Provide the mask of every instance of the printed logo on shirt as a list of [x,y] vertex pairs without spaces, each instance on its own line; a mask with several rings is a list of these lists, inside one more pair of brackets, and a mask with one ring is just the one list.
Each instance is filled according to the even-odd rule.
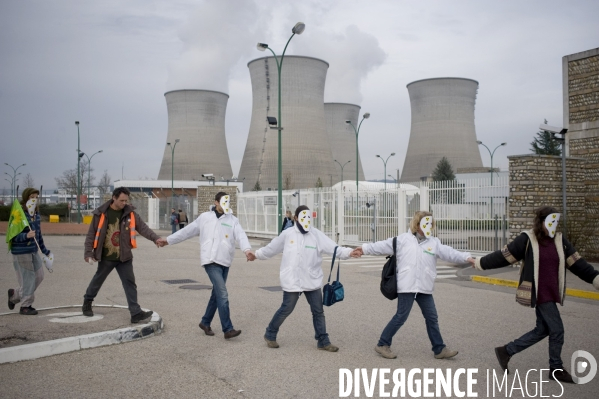
[[318,249],[316,247],[307,245],[306,244],[305,248],[314,249]]
[[432,248],[428,248],[425,250],[423,250],[423,252],[433,256],[435,256],[435,253],[431,252],[432,250]]
[[232,226],[228,224],[224,223],[221,223],[221,225],[231,228],[232,228]]

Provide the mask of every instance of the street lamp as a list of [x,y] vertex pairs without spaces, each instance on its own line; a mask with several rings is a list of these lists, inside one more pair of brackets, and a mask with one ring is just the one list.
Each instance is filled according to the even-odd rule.
[[80,122],[79,121],[75,121],[75,125],[77,126],[78,138],[78,144],[77,151],[78,155],[77,164],[77,191],[76,196],[78,216],[77,223],[80,224],[81,222],[80,197],[80,193],[81,191],[80,184],[81,184],[80,179],[81,181],[80,174],[80,158],[82,157],[80,149],[80,131],[79,126]]
[[104,152],[102,151],[104,150],[100,150],[90,156],[86,156],[88,155],[83,152],[82,151],[80,156],[85,155],[88,160],[88,173],[87,192],[87,204],[89,210],[90,192],[90,184],[91,176],[90,178],[91,170],[91,160],[96,154]]
[[[22,173],[17,173],[18,169],[26,165],[25,163],[20,165],[15,169],[11,164],[5,163],[5,164],[13,169],[13,176],[11,177],[12,181],[11,187],[11,191],[13,198],[13,200],[16,199],[17,194],[16,193],[16,184],[17,178],[15,177],[19,175]],[[5,174],[7,174],[10,178],[9,174],[5,172]]]
[[386,191],[386,179],[387,181],[386,167],[388,159],[392,156],[395,156],[395,153],[391,153],[386,159],[387,160],[383,160],[383,159],[380,155],[376,155],[376,157],[380,158],[383,161],[384,165],[384,180],[385,178],[384,185],[385,183],[384,188]]
[[[552,134],[553,139],[561,143],[562,167],[562,206],[563,210],[562,214],[564,223],[563,224],[563,236],[567,238],[566,210],[566,146],[566,142],[565,138],[568,130],[567,128],[560,128],[551,126],[544,124],[540,124],[540,129],[548,132]],[[560,134],[561,138],[556,137],[555,134]]]
[[278,222],[279,230],[282,226],[283,203],[282,198],[282,155],[281,132],[282,128],[281,105],[281,72],[284,56],[288,45],[292,38],[297,34],[301,34],[305,29],[305,24],[299,21],[292,29],[292,34],[287,43],[280,58],[280,60],[272,49],[265,43],[258,43],[256,48],[260,51],[264,51],[267,49],[272,52],[277,65],[278,75],[278,118],[276,131],[278,129]]
[[333,161],[336,162],[341,168],[341,181],[343,184],[343,172],[344,166],[351,162],[351,160],[349,160],[343,164],[343,165],[336,160]]
[[[174,145],[171,146],[171,142],[167,142],[167,147],[171,147],[171,186],[172,196],[174,199],[174,152],[177,144],[180,140],[181,139],[176,139]],[[174,207],[174,202],[173,205]]]
[[[507,144],[506,142],[502,143],[496,147],[495,148],[491,153],[491,151],[483,142],[478,140],[477,143],[480,145],[484,146],[488,151],[490,155],[491,165],[490,174],[491,172],[491,178],[490,182],[492,188],[493,185],[493,157],[494,153],[499,147],[504,146]],[[490,211],[491,217],[493,217],[493,192],[491,192],[491,197],[490,206],[491,204]]]
[[356,227],[358,224],[358,217],[357,219],[358,211],[358,203],[359,195],[358,191],[359,187],[358,188],[359,173],[358,168],[359,164],[358,155],[358,143],[359,133],[362,122],[370,117],[370,112],[365,112],[357,128],[354,126],[350,120],[346,120],[345,122],[353,127],[356,137]]
[[393,176],[389,174],[387,176],[392,178],[394,181],[397,187],[397,178],[396,178]]

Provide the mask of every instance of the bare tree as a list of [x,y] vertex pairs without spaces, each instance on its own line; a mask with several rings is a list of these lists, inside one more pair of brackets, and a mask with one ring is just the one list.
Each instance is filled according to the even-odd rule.
[[34,187],[34,180],[31,174],[29,173],[27,173],[24,178],[24,183],[23,181],[24,187]]
[[111,182],[111,178],[108,174],[107,170],[104,170],[104,172],[98,184],[98,189],[99,191],[102,195],[108,192]]
[[75,195],[77,192],[77,169],[70,169],[64,171],[60,177],[55,178],[56,183],[59,189],[63,189],[66,190],[67,194],[71,195]]
[[294,188],[294,184],[292,179],[292,175],[291,172],[287,172],[284,176],[284,183],[283,185],[285,190],[289,190]]

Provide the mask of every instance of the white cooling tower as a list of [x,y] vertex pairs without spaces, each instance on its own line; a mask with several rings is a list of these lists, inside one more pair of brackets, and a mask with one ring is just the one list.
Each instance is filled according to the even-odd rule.
[[[359,113],[361,107],[357,105],[344,103],[325,103],[324,107],[326,126],[326,131],[330,142],[333,159],[338,161],[342,165],[345,165],[343,169],[343,180],[356,180],[356,137],[354,128],[344,121],[350,120],[354,126],[358,126]],[[361,163],[361,159],[358,152],[358,181],[364,181],[364,175]],[[336,178],[333,179],[335,183],[341,180],[341,166],[335,162]],[[347,160],[352,162],[346,164]]]

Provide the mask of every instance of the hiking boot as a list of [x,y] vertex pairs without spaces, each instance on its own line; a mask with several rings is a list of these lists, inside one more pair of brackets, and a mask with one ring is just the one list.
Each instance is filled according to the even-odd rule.
[[15,304],[11,301],[11,298],[14,294],[14,289],[9,289],[8,292],[8,307],[11,311],[12,310],[15,308]]
[[30,306],[28,307],[21,307],[19,313],[23,315],[37,315],[38,313],[38,311],[32,307]]
[[132,316],[131,317],[131,323],[138,323],[151,317],[153,313],[153,311],[149,310],[151,311],[142,311]]
[[271,348],[279,348],[279,344],[276,341],[267,339],[265,336],[264,338],[266,342],[268,347]]
[[389,346],[378,346],[378,344],[375,348],[375,351],[385,358],[392,359],[394,359],[398,356],[391,351]]
[[205,335],[212,336],[214,336],[215,335],[211,328],[211,327],[203,325],[202,323],[199,323],[199,328],[202,329],[205,333]]
[[554,380],[566,383],[574,384],[574,382],[571,375],[564,369],[550,369],[550,372],[549,377]]
[[438,354],[434,355],[435,359],[448,359],[453,357],[457,355],[458,353],[458,351],[451,350],[446,347],[444,347],[442,351]]
[[237,330],[233,329],[229,331],[224,333],[224,338],[227,339],[233,338],[238,336],[241,334],[241,330]]
[[509,373],[508,364],[511,358],[507,351],[506,346],[501,346],[503,347],[499,347],[495,348],[495,353],[499,363],[503,371],[507,371],[508,375]]
[[94,314],[92,308],[92,301],[84,300],[83,306],[82,307],[82,311],[83,315],[90,317],[94,316]]
[[340,349],[339,348],[331,344],[329,344],[323,347],[318,347],[319,350],[323,350],[331,352],[336,352]]

